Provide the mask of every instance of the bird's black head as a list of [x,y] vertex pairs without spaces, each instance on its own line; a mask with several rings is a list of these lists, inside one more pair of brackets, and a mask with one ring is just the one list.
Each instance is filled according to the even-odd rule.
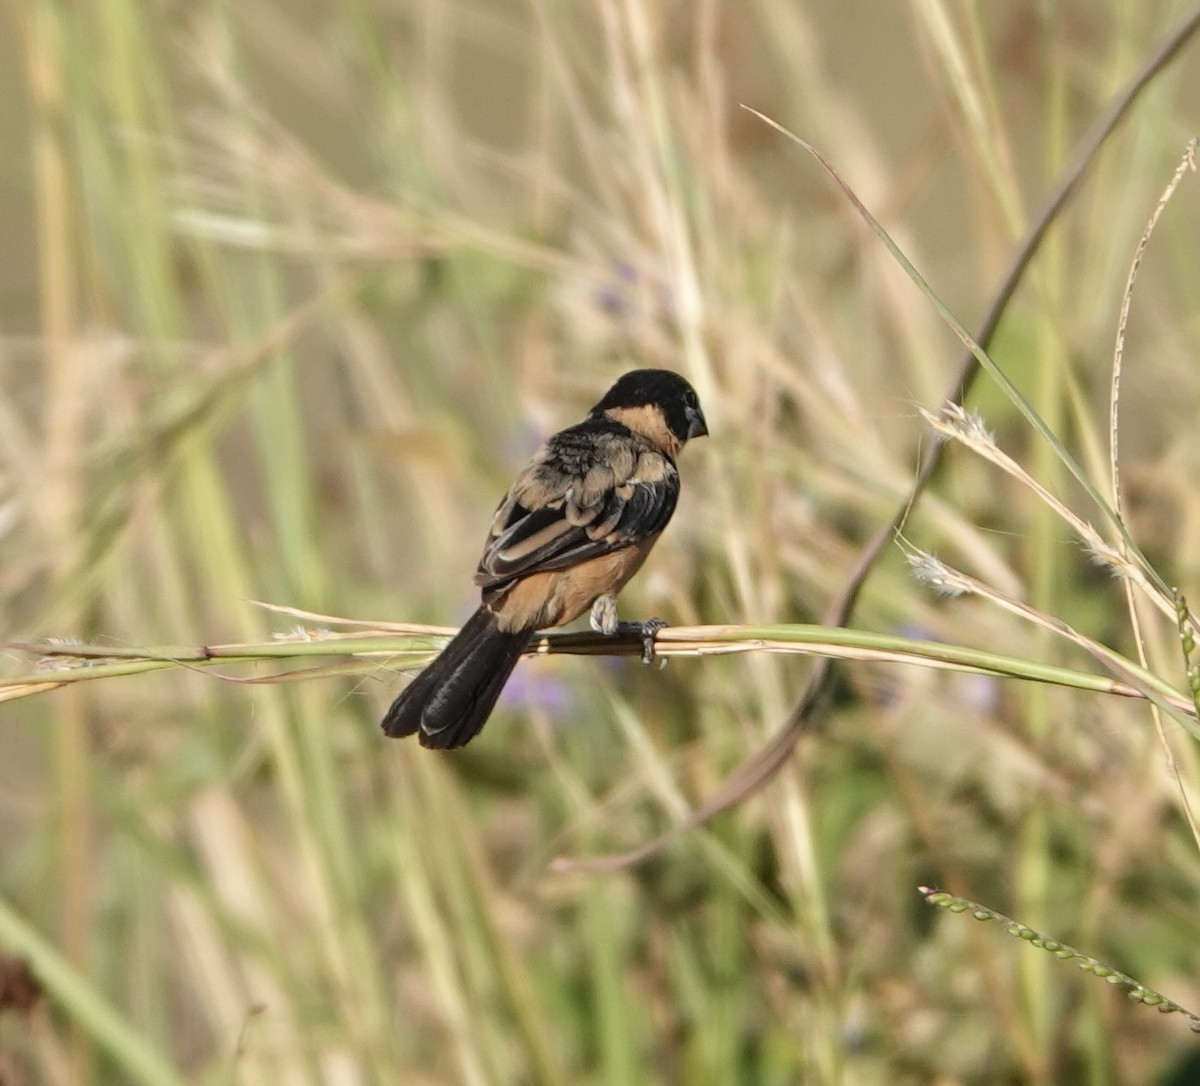
[[605,415],[617,419],[637,430],[644,430],[637,422],[640,414],[659,415],[676,446],[682,446],[688,439],[708,435],[707,424],[696,393],[687,380],[672,371],[658,369],[639,369],[625,373],[589,413],[594,417]]

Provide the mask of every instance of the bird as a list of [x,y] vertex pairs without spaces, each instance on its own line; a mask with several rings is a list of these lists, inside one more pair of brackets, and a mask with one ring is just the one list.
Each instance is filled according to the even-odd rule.
[[590,609],[591,628],[606,635],[635,634],[642,638],[644,661],[653,660],[653,635],[667,624],[660,619],[624,623],[618,619],[615,596],[639,569],[675,511],[681,487],[675,459],[687,441],[709,433],[696,392],[684,377],[665,369],[637,369],[624,373],[579,423],[550,436],[520,473],[497,508],[473,582],[481,589],[481,604],[439,655],[404,688],[386,713],[381,726],[388,737],[417,735],[423,747],[448,750],[466,745],[484,727],[503,688],[536,631],[569,623]]

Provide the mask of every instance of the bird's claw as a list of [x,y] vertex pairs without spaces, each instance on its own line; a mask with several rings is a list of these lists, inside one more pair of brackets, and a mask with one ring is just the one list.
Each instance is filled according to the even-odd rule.
[[622,621],[617,624],[616,633],[628,635],[632,634],[640,637],[642,644],[642,660],[645,665],[653,662],[655,658],[655,636],[659,630],[666,628],[669,624],[660,618],[656,617],[641,621]]
[[651,663],[655,658],[655,636],[658,631],[666,627],[668,623],[658,617],[642,621],[618,621],[615,596],[606,595],[600,597],[594,602],[590,618],[590,623],[593,630],[606,636],[634,635],[640,638],[642,645],[642,659],[645,664]]

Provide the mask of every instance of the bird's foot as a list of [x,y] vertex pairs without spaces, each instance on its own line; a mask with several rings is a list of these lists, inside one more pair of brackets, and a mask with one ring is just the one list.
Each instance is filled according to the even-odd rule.
[[633,634],[640,637],[642,644],[642,660],[644,664],[649,664],[655,660],[655,636],[659,630],[666,628],[669,624],[660,618],[656,617],[641,621],[621,621],[617,623],[616,634]]
[[618,619],[615,596],[607,595],[597,598],[593,605],[589,619],[591,627],[595,632],[608,636],[635,635],[641,639],[643,648],[642,657],[644,663],[649,664],[655,659],[655,634],[669,624],[658,617],[642,621],[622,621]]

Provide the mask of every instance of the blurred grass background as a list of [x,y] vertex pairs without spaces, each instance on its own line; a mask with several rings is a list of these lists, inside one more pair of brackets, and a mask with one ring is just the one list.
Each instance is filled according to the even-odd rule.
[[[263,640],[291,625],[253,600],[366,619],[457,622],[473,607],[470,578],[494,503],[543,435],[577,419],[623,368],[662,364],[692,378],[713,434],[685,451],[681,510],[622,608],[679,622],[814,622],[906,485],[962,348],[812,162],[738,104],[780,120],[829,156],[965,324],[980,315],[1016,241],[1090,122],[1186,7],[1177,3],[768,0],[592,3],[522,0],[72,4],[8,0],[0,49],[0,640],[64,637],[125,646]],[[376,721],[403,680],[394,662],[339,678],[253,686],[198,672],[110,680],[6,705],[0,716],[0,931],[40,941],[62,966],[50,998],[0,1013],[0,1083],[131,1083],[1179,1083],[1200,1081],[1200,1047],[1184,1026],[987,927],[928,908],[914,890],[924,882],[982,901],[1104,960],[1194,1009],[1200,1005],[1200,858],[1184,812],[1200,781],[1193,740],[1172,724],[1159,736],[1143,704],[893,666],[844,668],[837,705],[776,782],[747,806],[635,871],[603,876],[550,874],[552,857],[628,847],[669,826],[775,729],[801,688],[807,663],[757,655],[675,661],[663,672],[625,660],[527,660],[482,739],[450,758],[382,740]],[[1108,375],[1122,287],[1137,238],[1197,122],[1200,46],[1192,46],[1157,82],[1108,145],[1029,275],[992,352],[1098,481],[1106,478]],[[1197,184],[1187,179],[1152,243],[1134,303],[1123,395],[1123,456],[1133,534],[1166,579],[1200,598]],[[1030,495],[965,453],[955,453],[907,531],[915,542],[1125,652],[1135,651],[1121,590]],[[897,550],[870,579],[855,624],[1089,668],[1086,658],[979,601],[939,599],[909,578]],[[1005,400],[983,385],[972,399],[1007,450],[1052,490],[1079,497]],[[1180,681],[1176,632],[1148,616],[1145,649],[1158,674]]]

